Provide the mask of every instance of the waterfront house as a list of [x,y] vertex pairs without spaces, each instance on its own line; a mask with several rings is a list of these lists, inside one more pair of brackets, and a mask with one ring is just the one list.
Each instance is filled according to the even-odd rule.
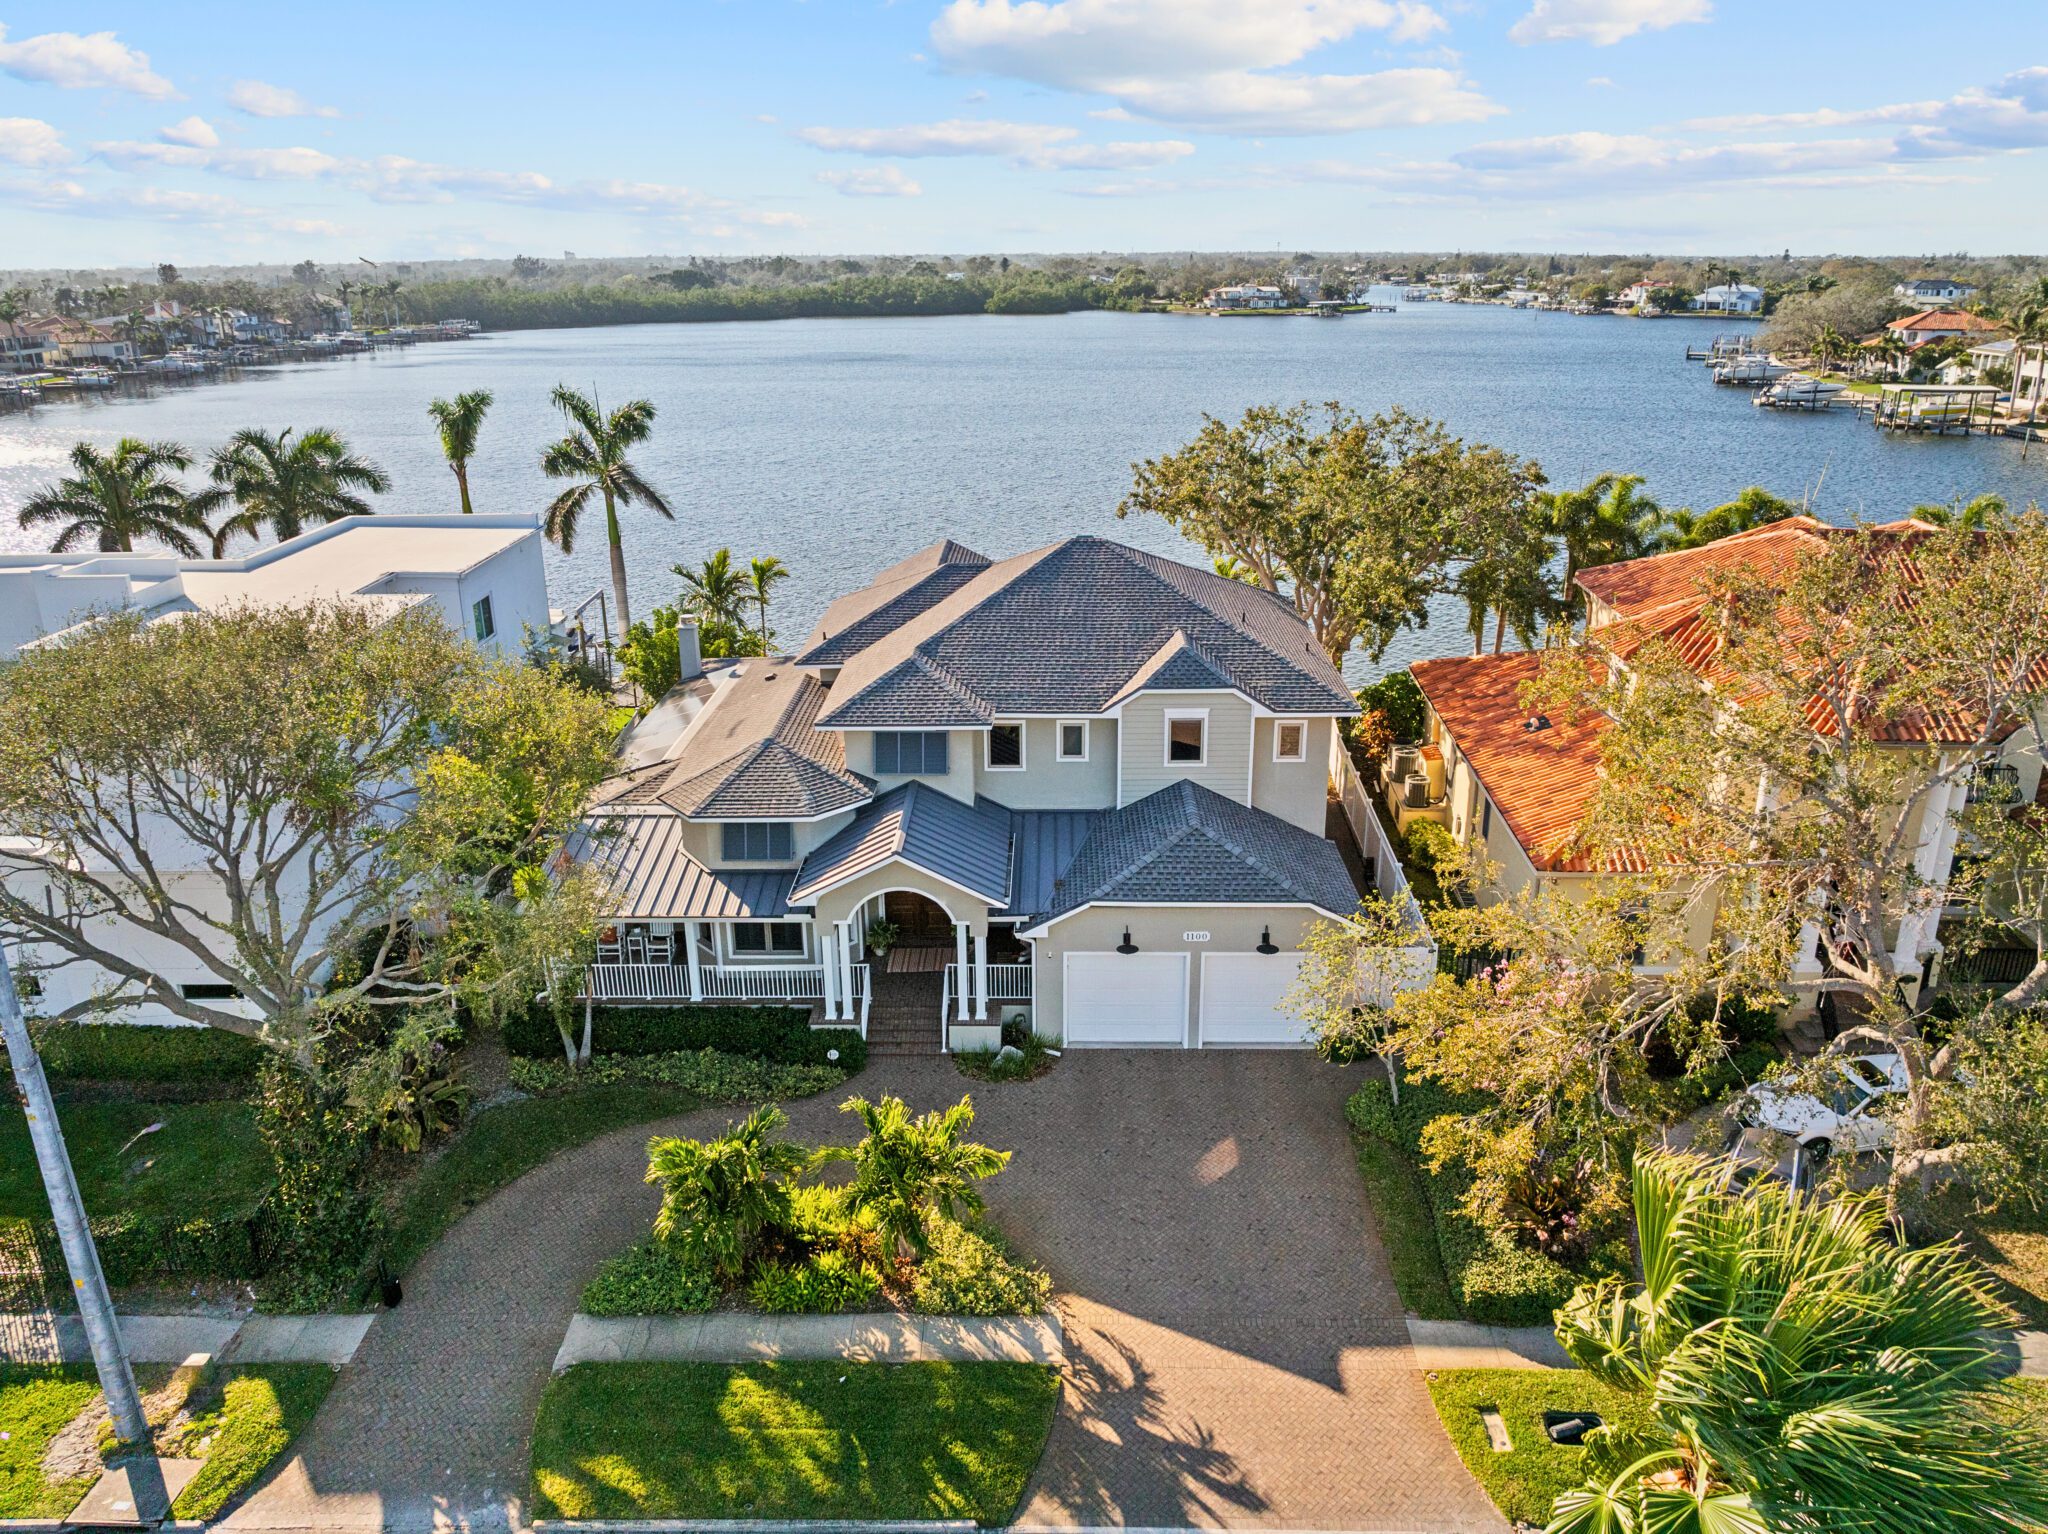
[[57,359],[57,350],[46,333],[30,324],[17,321],[0,321],[0,372],[41,372]]
[[1756,314],[1762,312],[1765,301],[1764,290],[1756,285],[1741,283],[1725,283],[1708,287],[1689,300],[1689,307],[1695,311],[1740,314]]
[[1915,348],[1933,342],[1959,336],[1984,337],[1997,334],[2002,327],[1993,321],[1955,308],[1926,309],[1889,322],[1885,328],[1888,332],[1902,336]]
[[[1492,872],[1477,896],[1484,903],[1540,885],[1571,887],[1651,871],[1628,853],[1588,851],[1579,835],[1598,787],[1605,716],[1590,714],[1568,722],[1532,712],[1521,702],[1521,689],[1538,675],[1540,656],[1527,652],[1418,661],[1410,669],[1427,702],[1428,797],[1424,805],[1390,803],[1404,826],[1419,817],[1437,820],[1460,846],[1477,849]],[[1708,579],[1723,572],[1767,573],[1792,569],[1843,530],[1806,516],[1795,516],[1702,546],[1580,571],[1574,581],[1587,603],[1585,661],[1596,681],[1656,639],[1677,644],[1710,685],[1714,646],[1703,616]],[[2017,736],[1993,767],[1930,797],[1914,830],[1916,875],[1934,886],[1947,883],[1955,852],[1952,802],[1990,792],[2021,801],[2033,799],[2042,782],[2042,764]],[[1902,969],[1930,962],[1941,950],[1932,916],[1891,935]],[[1906,721],[1893,728],[1891,744],[1934,761],[1945,742],[1936,726]],[[1691,941],[1706,943],[1715,920],[1713,907],[1698,901],[1685,912]],[[1819,972],[1810,932],[1792,980],[1815,978]],[[1931,529],[1908,519],[1887,526],[1904,538]]]
[[[833,602],[797,653],[744,660],[698,683],[694,717],[659,758],[628,768],[600,794],[575,854],[596,862],[612,884],[615,918],[588,983],[597,1000],[797,1001],[828,1019],[877,1022],[876,1046],[930,1051],[988,1045],[1011,1017],[1072,1046],[1199,1047],[1300,1044],[1304,1027],[1283,1004],[1310,924],[1355,913],[1368,869],[1336,840],[1329,797],[1338,721],[1357,712],[1348,686],[1286,601],[1239,582],[1097,537],[1074,537],[999,562],[945,540]],[[1406,896],[1368,815],[1370,877]]]
[[1893,295],[1902,301],[1923,308],[1955,305],[1966,301],[1977,293],[1977,287],[1950,279],[1934,278],[1920,278],[1899,282],[1893,289]]
[[1289,301],[1283,289],[1277,286],[1256,284],[1239,284],[1209,289],[1203,300],[1205,307],[1221,310],[1275,310],[1289,307]]
[[27,327],[42,334],[52,361],[67,364],[102,363],[130,363],[137,357],[133,342],[120,337],[111,327],[86,320],[58,316],[29,321]]
[[[108,611],[133,611],[154,622],[245,604],[297,604],[328,600],[359,603],[385,616],[421,610],[435,613],[456,632],[495,652],[520,653],[528,627],[543,634],[551,629],[541,530],[531,515],[482,514],[434,516],[391,514],[343,519],[238,558],[197,560],[145,553],[0,554],[0,662]],[[109,943],[196,999],[232,1008],[218,975],[176,942],[107,918]],[[29,946],[24,969],[41,972],[38,1010],[52,1014],[119,991],[117,979],[84,962],[43,969],[55,959]],[[183,839],[151,836],[151,854],[159,874],[202,910],[218,901],[219,878]],[[113,1006],[104,1020],[152,1024],[178,1021],[161,1005]],[[8,827],[0,827],[0,875],[10,882],[42,880],[41,870],[9,865]],[[278,881],[287,921],[292,920],[289,879]]]
[[1652,293],[1657,290],[1658,285],[1645,281],[1638,281],[1622,289],[1616,297],[1617,306],[1624,309],[1643,307],[1650,304]]

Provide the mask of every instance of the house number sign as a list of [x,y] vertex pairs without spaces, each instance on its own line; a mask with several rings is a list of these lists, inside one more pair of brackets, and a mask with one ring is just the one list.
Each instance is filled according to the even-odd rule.
[[1183,935],[1183,940],[1192,943],[1204,943],[1210,941],[1211,934],[1207,931],[1185,931]]

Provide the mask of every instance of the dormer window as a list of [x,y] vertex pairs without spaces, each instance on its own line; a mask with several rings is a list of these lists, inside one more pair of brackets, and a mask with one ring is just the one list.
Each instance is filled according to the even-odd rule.
[[873,737],[873,762],[876,775],[908,775],[945,776],[949,771],[948,736],[944,731],[923,732],[879,731]]
[[1203,765],[1206,760],[1206,734],[1207,712],[1166,714],[1166,765]]
[[794,859],[792,827],[786,822],[729,822],[722,826],[722,856],[727,862],[786,862]]
[[991,770],[1021,770],[1025,765],[1024,727],[1021,722],[998,722],[993,723],[988,735],[986,765]]

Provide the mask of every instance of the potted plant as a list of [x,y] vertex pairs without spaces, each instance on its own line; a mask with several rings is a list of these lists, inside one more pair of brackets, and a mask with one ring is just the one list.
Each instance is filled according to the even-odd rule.
[[883,919],[876,919],[865,928],[864,941],[866,948],[877,957],[884,957],[900,936],[898,925]]

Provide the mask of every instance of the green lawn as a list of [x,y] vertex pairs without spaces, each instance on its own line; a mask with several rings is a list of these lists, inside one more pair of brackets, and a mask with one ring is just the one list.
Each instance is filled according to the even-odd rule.
[[[186,1519],[210,1518],[247,1489],[310,1420],[334,1380],[335,1370],[323,1364],[246,1365],[196,1376],[187,1404],[191,1420],[176,1434],[159,1438],[161,1454],[204,1459],[202,1471],[177,1499],[173,1515]],[[0,1365],[0,1518],[56,1518],[68,1513],[91,1485],[91,1476],[51,1484],[44,1479],[40,1461],[52,1438],[100,1394],[90,1365],[37,1366]],[[149,1392],[172,1378],[172,1370],[140,1369],[138,1383]]]
[[700,1099],[670,1087],[624,1084],[581,1088],[563,1095],[509,1103],[480,1113],[440,1155],[402,1187],[392,1218],[386,1257],[394,1271],[405,1272],[457,1219],[502,1187],[561,1152],[619,1128],[688,1112],[703,1105]]
[[[1429,1374],[1428,1385],[1437,1410],[1462,1459],[1505,1517],[1540,1524],[1548,1520],[1554,1497],[1583,1481],[1584,1449],[1555,1445],[1547,1438],[1543,1418],[1545,1410],[1592,1411],[1611,1421],[1619,1400],[1609,1389],[1576,1370],[1446,1370]],[[1499,1410],[1513,1448],[1507,1454],[1493,1451],[1480,1412],[1482,1406]]]
[[1445,1274],[1437,1232],[1424,1189],[1409,1160],[1397,1149],[1373,1136],[1353,1132],[1357,1159],[1403,1308],[1420,1319],[1458,1320],[1461,1314]]
[[[255,1131],[251,1110],[243,1103],[216,1101],[179,1104],[102,1102],[65,1104],[58,1113],[87,1212],[96,1217],[126,1211],[154,1217],[246,1209],[266,1192],[272,1177],[269,1158]],[[0,1107],[0,1217],[49,1218],[49,1211],[22,1110],[11,1100]]]
[[890,1520],[964,1518],[997,1525],[1010,1519],[1043,1448],[1060,1391],[1056,1370],[1018,1363],[887,1365],[828,1361],[751,1364],[599,1364],[574,1367],[548,1383],[532,1441],[535,1516],[570,1519]]

